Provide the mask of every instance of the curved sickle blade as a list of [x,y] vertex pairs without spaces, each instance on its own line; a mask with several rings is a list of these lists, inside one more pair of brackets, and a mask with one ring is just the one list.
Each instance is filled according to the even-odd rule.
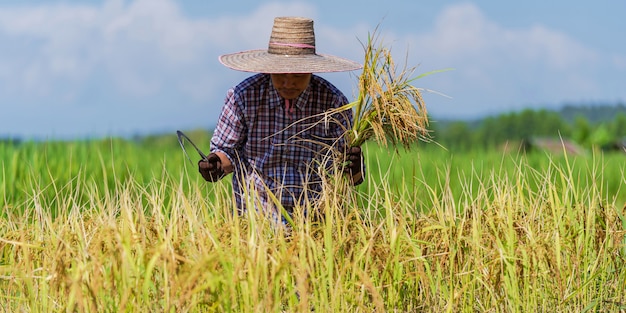
[[190,162],[194,163],[189,156],[185,148],[184,143],[186,141],[190,143],[197,152],[202,158],[203,160],[207,160],[208,159],[206,155],[190,140],[188,136],[185,135],[182,131],[178,130],[177,129],[177,133],[178,141],[185,155],[186,155]]

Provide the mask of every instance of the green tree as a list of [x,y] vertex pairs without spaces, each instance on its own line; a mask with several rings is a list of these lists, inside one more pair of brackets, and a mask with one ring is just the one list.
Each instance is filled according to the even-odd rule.
[[624,113],[618,113],[615,117],[613,121],[611,123],[610,132],[612,135],[614,139],[621,139],[625,137],[626,137],[626,114]]
[[600,147],[604,146],[608,144],[614,140],[614,138],[611,133],[607,124],[601,124],[590,134],[589,143],[590,144],[595,147]]
[[474,144],[474,140],[471,129],[467,123],[462,121],[457,121],[449,124],[444,132],[442,132],[440,137],[437,141],[441,143],[445,147],[449,149],[462,150],[469,150]]
[[572,132],[572,136],[573,140],[582,145],[589,145],[589,140],[591,133],[591,126],[587,119],[583,116],[579,115],[575,119]]

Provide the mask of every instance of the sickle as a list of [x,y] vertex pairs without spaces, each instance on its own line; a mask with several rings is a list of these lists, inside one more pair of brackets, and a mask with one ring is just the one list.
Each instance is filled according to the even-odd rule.
[[202,158],[204,160],[208,160],[207,156],[189,139],[189,137],[185,135],[182,131],[178,130],[177,129],[177,133],[178,141],[184,153],[191,162],[193,163],[186,151],[186,150],[184,146],[184,140],[188,141],[195,149]]

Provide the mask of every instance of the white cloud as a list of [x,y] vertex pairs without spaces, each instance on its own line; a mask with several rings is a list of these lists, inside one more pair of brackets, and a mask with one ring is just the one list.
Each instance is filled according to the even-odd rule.
[[557,104],[568,96],[582,97],[586,94],[598,95],[600,88],[594,80],[593,68],[598,66],[601,59],[598,52],[578,42],[566,34],[539,24],[513,29],[504,27],[486,17],[477,5],[466,3],[447,6],[436,19],[433,32],[407,35],[405,40],[412,42],[420,59],[432,69],[455,67],[455,71],[442,74],[438,86],[432,88],[454,97],[454,101],[442,100],[442,105],[434,108],[436,113],[456,112],[456,115],[477,115],[540,102]]
[[88,60],[84,59],[85,54],[89,55],[89,46],[80,45],[87,37],[92,26],[89,21],[94,17],[94,10],[84,7],[78,7],[56,6],[57,7],[20,8],[0,10],[0,39],[3,47],[8,47],[0,57],[0,67],[4,70],[0,77],[6,92],[22,92],[48,94],[51,90],[52,82],[56,80],[78,80],[84,77],[89,69]]
[[470,59],[476,61],[510,64],[511,60],[516,60],[526,62],[541,62],[548,66],[556,68],[567,68],[584,62],[595,61],[595,52],[572,39],[565,34],[545,27],[541,25],[532,25],[527,28],[515,29],[508,29],[501,26],[488,19],[476,5],[470,3],[448,6],[438,17],[432,33],[422,35],[417,40],[431,52],[430,57],[452,59],[464,61]]
[[[115,92],[140,97],[153,95],[165,88],[172,88],[195,99],[208,99],[210,88],[196,83],[201,80],[208,83],[213,79],[206,76],[217,76],[210,70],[217,66],[217,55],[228,52],[265,47],[271,28],[273,15],[315,14],[314,6],[301,3],[287,4],[271,3],[263,6],[248,16],[227,16],[214,20],[189,18],[182,13],[177,3],[171,0],[138,0],[127,2],[120,0],[108,0],[100,6],[50,4],[33,7],[5,7],[0,12],[0,41],[4,42],[3,46],[21,46],[12,54],[0,54],[0,83],[7,93],[62,97],[55,88],[59,83],[75,85],[75,89],[82,89],[84,81],[95,76],[106,75],[116,88]],[[21,56],[26,49],[28,57]]]
[[[218,55],[241,50],[266,48],[273,17],[280,15],[298,15],[314,17],[319,51],[361,61],[362,51],[357,39],[363,40],[372,29],[356,15],[341,23],[344,27],[321,23],[317,17],[324,8],[313,2],[265,3],[250,12],[222,14],[215,18],[190,17],[181,10],[180,2],[172,0],[106,0],[98,5],[56,4],[52,2],[36,6],[0,6],[0,102],[20,102],[13,110],[24,110],[27,105],[44,108],[48,116],[60,106],[69,114],[79,107],[89,107],[89,100],[102,107],[87,108],[89,115],[108,120],[105,125],[117,123],[115,114],[107,115],[113,105],[128,111],[130,115],[148,112],[165,120],[177,112],[174,103],[196,110],[204,109],[215,113],[220,108],[225,89],[249,74],[227,70],[217,62]],[[603,77],[625,72],[626,59],[624,55],[605,55],[586,46],[563,32],[538,24],[512,29],[493,22],[477,5],[466,3],[448,6],[437,15],[431,28],[422,31],[407,27],[385,30],[385,21],[381,25],[385,41],[394,45],[397,63],[403,62],[408,48],[410,65],[419,64],[418,72],[452,67],[456,70],[435,75],[418,82],[419,87],[429,88],[451,96],[453,100],[438,96],[427,96],[432,105],[430,111],[438,114],[475,115],[500,109],[540,102],[545,103],[581,98],[594,99],[603,93]],[[351,86],[346,76],[334,76],[333,81],[349,95]],[[194,111],[189,118],[201,123],[210,123]],[[0,125],[13,120],[6,112]],[[618,86],[622,80],[612,79],[612,86]],[[13,116],[28,115],[23,111]]]
[[[275,3],[267,4],[248,14],[237,16],[221,16],[215,19],[191,18],[183,13],[178,3],[172,0],[107,0],[98,5],[77,5],[50,3],[34,6],[0,6],[0,44],[3,48],[0,58],[0,103],[20,103],[11,107],[11,111],[5,112],[0,123],[8,127],[30,127],[25,125],[9,126],[16,117],[26,115],[50,124],[50,112],[56,112],[65,119],[71,118],[68,114],[99,117],[92,125],[100,124],[100,129],[123,121],[119,118],[120,110],[135,118],[131,128],[159,119],[168,120],[184,106],[190,111],[206,108],[214,112],[218,110],[226,90],[242,75],[226,69],[219,64],[217,56],[224,53],[266,47],[273,17],[277,15],[315,15],[316,7],[302,3],[283,4]],[[212,122],[193,112],[191,118],[204,123]],[[23,114],[27,111],[40,112],[39,117],[35,114]],[[142,121],[135,119],[140,113],[143,117]],[[71,128],[71,124],[58,127]]]

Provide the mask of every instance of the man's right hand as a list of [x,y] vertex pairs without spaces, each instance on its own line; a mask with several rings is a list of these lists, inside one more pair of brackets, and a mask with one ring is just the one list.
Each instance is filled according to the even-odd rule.
[[208,155],[207,159],[201,159],[198,163],[199,172],[200,172],[203,178],[207,181],[211,182],[215,182],[222,178],[225,175],[220,158],[214,152]]

